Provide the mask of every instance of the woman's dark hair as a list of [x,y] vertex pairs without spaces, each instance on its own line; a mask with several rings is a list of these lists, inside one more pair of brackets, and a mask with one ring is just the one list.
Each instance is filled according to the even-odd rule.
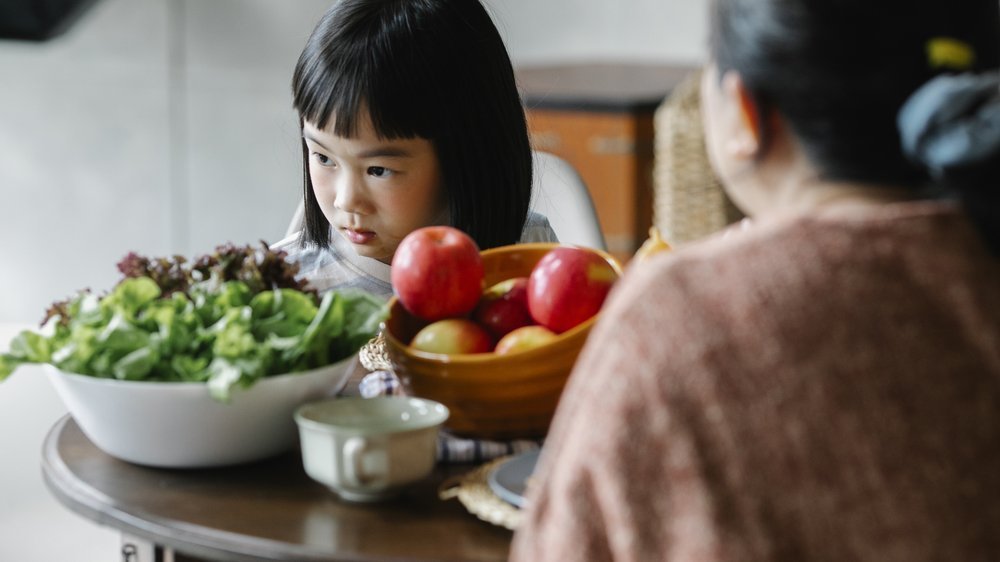
[[[521,237],[531,195],[532,159],[524,113],[508,53],[493,22],[479,0],[342,0],[335,2],[318,23],[300,55],[292,81],[294,105],[301,119],[325,129],[333,118],[337,136],[354,137],[363,111],[368,111],[376,133],[384,138],[425,138],[432,142],[438,157],[452,225],[468,233],[482,249],[516,243]],[[329,225],[314,196],[308,172],[308,152],[303,141],[305,224],[303,242],[326,247],[329,243]]]
[[[993,69],[1000,65],[1000,4],[995,0],[879,0],[712,0],[710,50],[720,72],[736,69],[762,112],[777,111],[787,123],[820,174],[827,179],[902,186],[924,191],[931,180],[927,169],[907,158],[902,149],[896,114],[917,88],[938,74]],[[936,177],[937,184],[955,189],[981,226],[1000,223],[1000,179],[983,168],[980,173],[964,173],[958,182]],[[935,60],[930,51],[936,42],[959,45],[967,60]],[[983,187],[987,187],[991,218],[983,215]]]

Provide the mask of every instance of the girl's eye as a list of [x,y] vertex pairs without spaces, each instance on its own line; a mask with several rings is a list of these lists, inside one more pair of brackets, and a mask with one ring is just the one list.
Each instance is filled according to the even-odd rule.
[[374,177],[380,177],[378,178],[387,177],[392,175],[392,171],[384,167],[378,166],[372,166],[368,168],[368,174]]
[[329,167],[333,166],[333,162],[330,158],[323,154],[317,152],[313,152],[312,154],[317,163],[325,167]]

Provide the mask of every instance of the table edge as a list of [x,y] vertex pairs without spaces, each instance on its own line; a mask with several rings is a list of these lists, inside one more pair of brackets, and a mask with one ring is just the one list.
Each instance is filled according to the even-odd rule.
[[[73,419],[71,414],[66,414],[55,423],[47,434],[43,442],[41,467],[44,483],[55,498],[63,505],[84,518],[120,531],[190,555],[207,557],[217,560],[240,560],[261,561],[288,560],[289,554],[297,560],[312,561],[362,562],[355,558],[339,557],[335,558],[290,544],[246,535],[232,535],[240,540],[226,540],[229,533],[175,521],[170,528],[157,522],[155,517],[143,518],[141,514],[130,512],[120,508],[115,501],[95,489],[80,485],[58,453],[58,439],[65,427]],[[283,552],[278,553],[274,545],[280,545]],[[261,553],[271,553],[275,556],[261,556]]]

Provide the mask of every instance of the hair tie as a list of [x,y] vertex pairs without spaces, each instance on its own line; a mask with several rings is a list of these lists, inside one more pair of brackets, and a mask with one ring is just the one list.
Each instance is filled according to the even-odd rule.
[[976,56],[974,48],[968,43],[954,38],[946,37],[935,37],[926,42],[926,52],[929,66],[933,69],[949,69],[961,71],[971,69],[974,63]]
[[948,171],[972,167],[1000,156],[1000,74],[992,72],[982,74],[942,75],[932,79],[911,95],[898,114],[897,121],[904,152],[910,159],[927,167],[934,179],[942,179]]

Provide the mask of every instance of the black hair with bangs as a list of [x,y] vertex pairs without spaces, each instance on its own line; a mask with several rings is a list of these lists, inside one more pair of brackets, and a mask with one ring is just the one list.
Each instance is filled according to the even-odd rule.
[[[424,138],[434,144],[452,225],[468,233],[482,249],[515,243],[520,239],[531,196],[532,159],[523,106],[517,89],[510,57],[489,14],[478,0],[338,0],[321,18],[299,57],[292,80],[293,101],[300,118],[325,130],[333,118],[335,135],[353,138],[366,110],[377,134],[384,138]],[[305,214],[303,244],[330,245],[329,225],[314,196],[308,169],[308,150],[302,141]]]

